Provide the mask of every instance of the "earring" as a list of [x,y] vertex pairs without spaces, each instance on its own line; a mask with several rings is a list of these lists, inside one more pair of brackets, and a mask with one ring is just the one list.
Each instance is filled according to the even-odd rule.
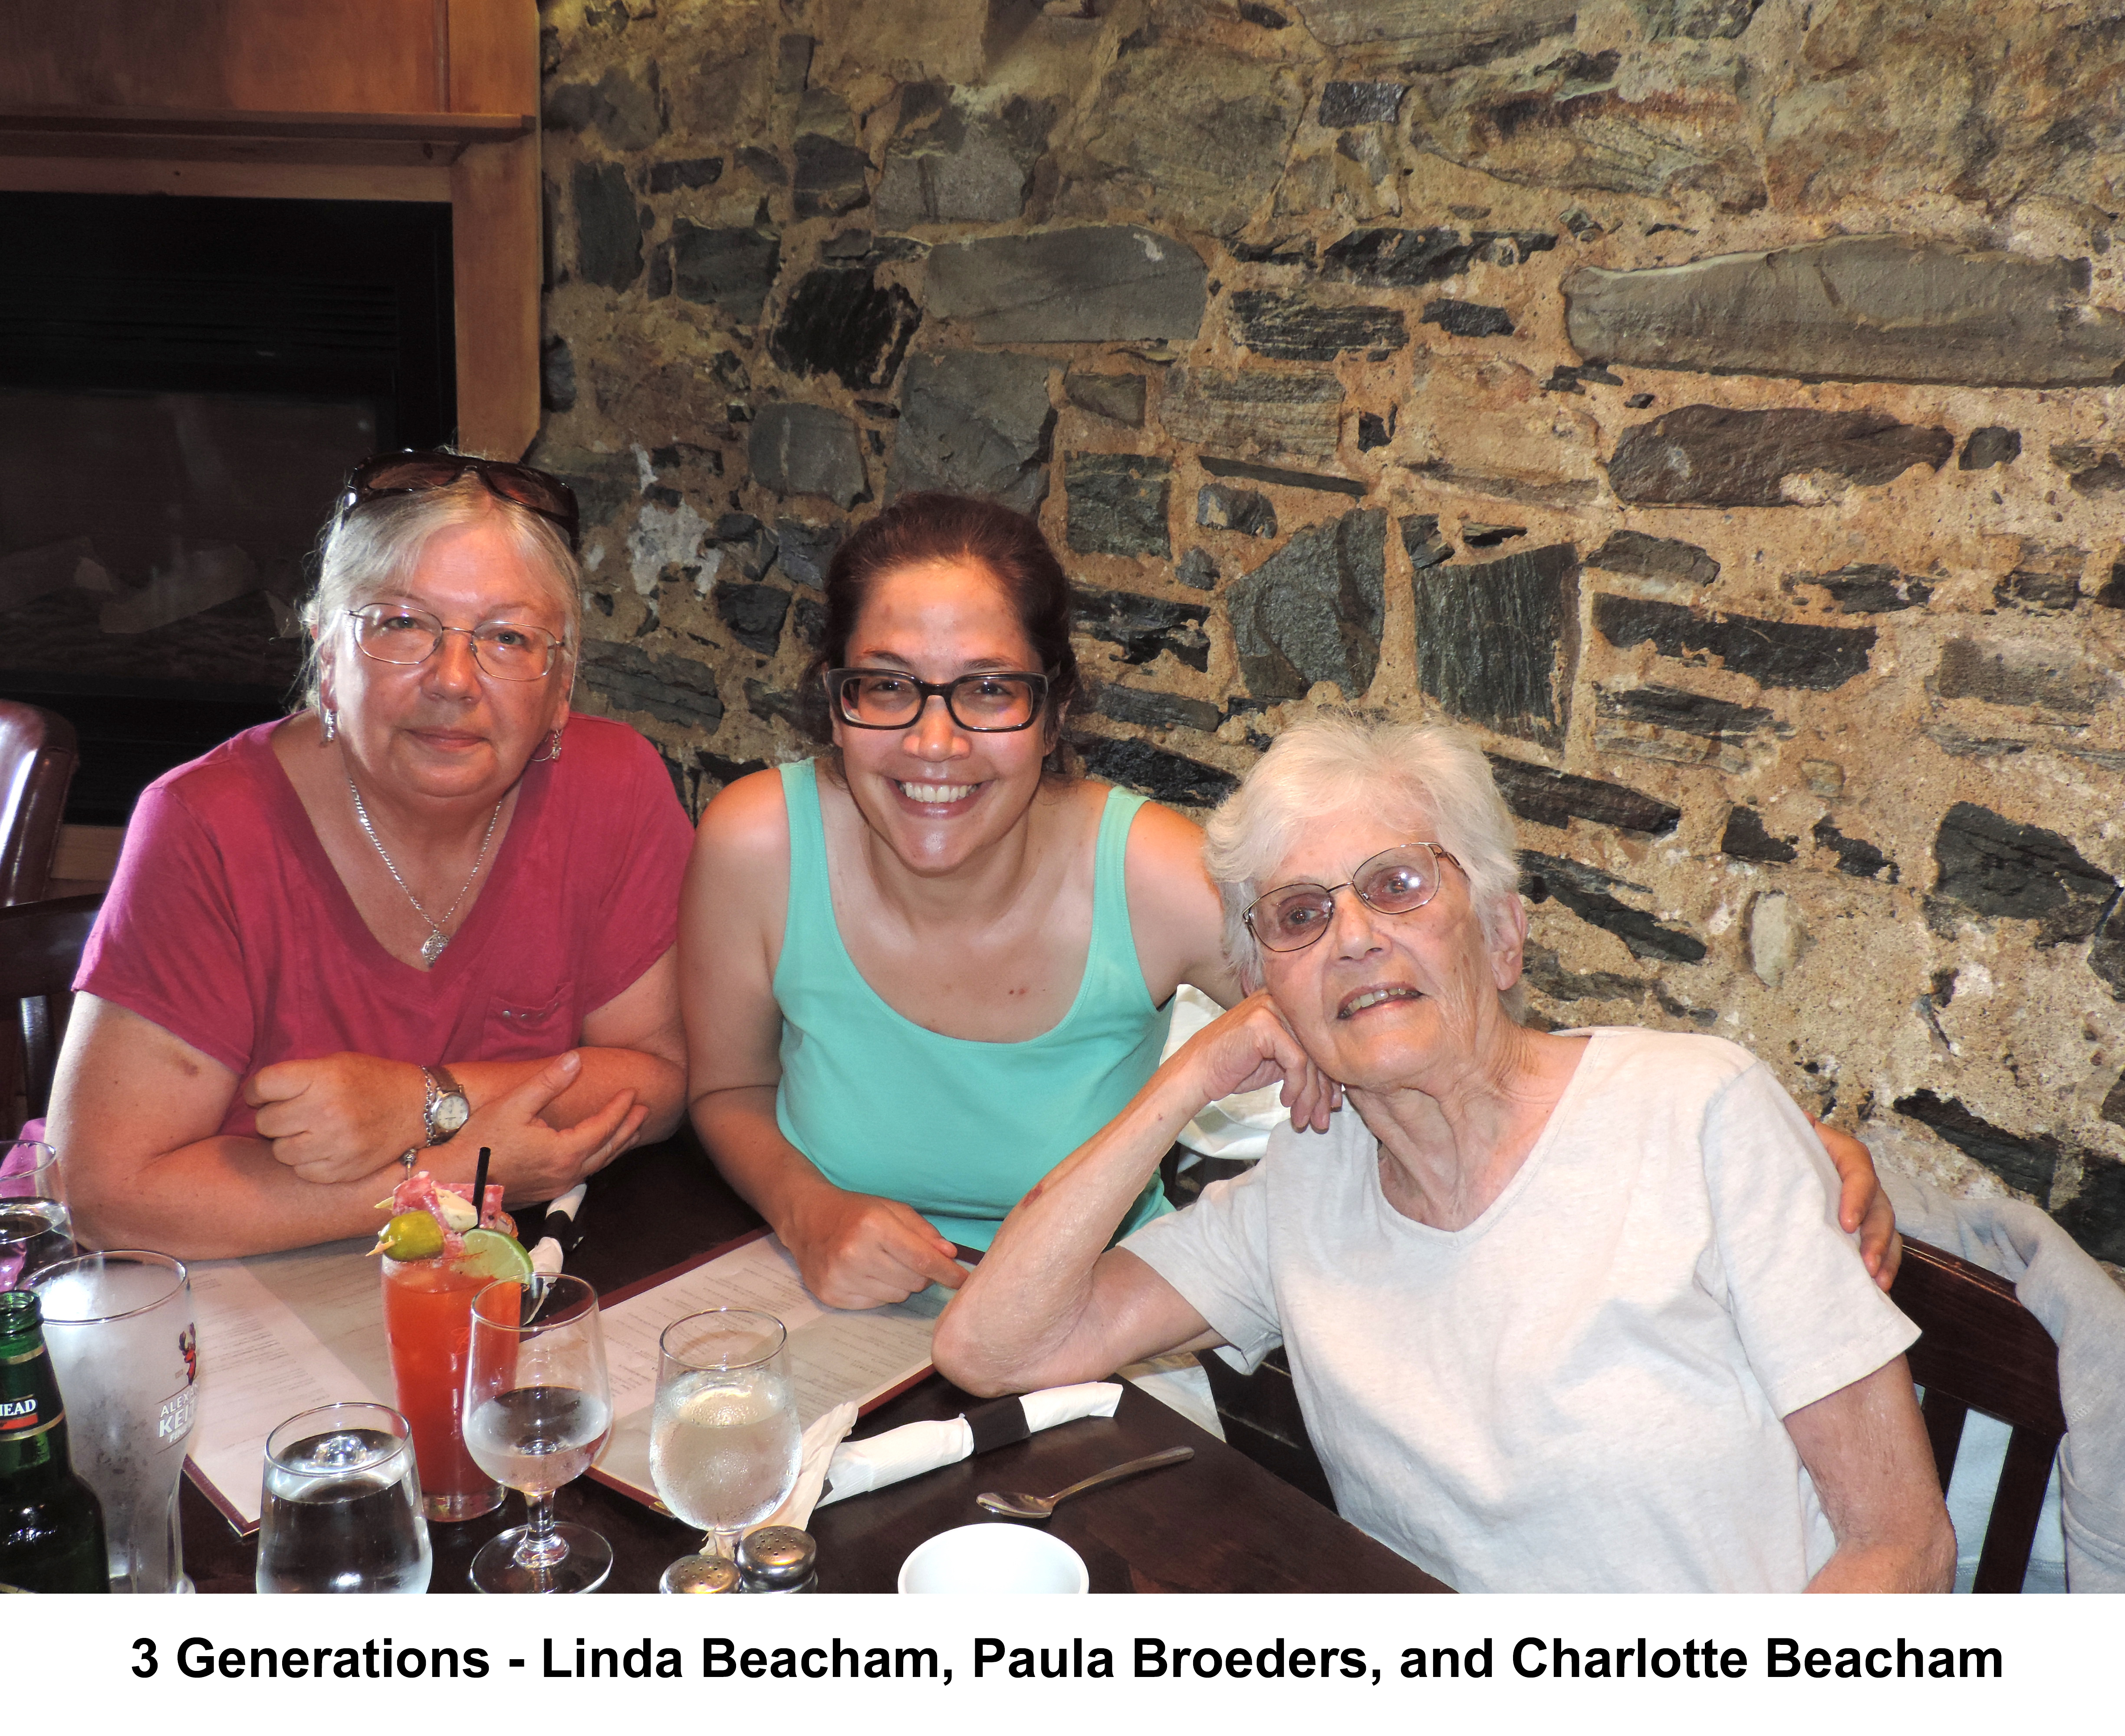
[[563,743],[563,729],[557,728],[551,732],[547,744],[549,750],[542,755],[535,755],[535,760],[540,763],[557,761],[561,755]]
[[322,723],[322,741],[329,745],[336,740],[337,727],[336,713],[332,708],[320,704],[319,713]]

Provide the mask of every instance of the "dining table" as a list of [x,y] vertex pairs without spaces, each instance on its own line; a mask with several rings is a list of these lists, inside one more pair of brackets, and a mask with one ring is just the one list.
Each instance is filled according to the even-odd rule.
[[[1135,1386],[1125,1383],[1114,1416],[1076,1420],[903,1482],[817,1508],[806,1527],[817,1542],[819,1592],[894,1592],[901,1564],[920,1544],[944,1530],[992,1520],[975,1502],[986,1489],[1052,1493],[1106,1467],[1178,1445],[1194,1448],[1192,1459],[1096,1490],[1060,1507],[1046,1527],[1084,1559],[1093,1593],[1444,1592],[1451,1588]],[[758,1229],[761,1218],[719,1174],[689,1128],[669,1139],[634,1150],[591,1179],[566,1266],[606,1296]],[[556,1517],[595,1528],[611,1542],[615,1560],[605,1591],[653,1592],[666,1566],[699,1546],[699,1534],[674,1518],[586,1475],[558,1492]],[[257,1550],[186,1478],[179,1499],[186,1569],[200,1593],[253,1592]],[[524,1517],[522,1497],[511,1493],[499,1509],[474,1520],[430,1523],[433,1593],[469,1593],[469,1564],[483,1542]],[[858,1419],[851,1436],[859,1439],[917,1420],[951,1418],[981,1403],[933,1372]],[[535,1207],[520,1226],[527,1246],[539,1238],[540,1215]]]

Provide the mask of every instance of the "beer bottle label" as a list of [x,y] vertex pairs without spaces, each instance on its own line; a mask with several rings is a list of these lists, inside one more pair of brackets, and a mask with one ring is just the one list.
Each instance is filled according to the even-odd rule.
[[35,1437],[64,1423],[63,1408],[52,1415],[41,1417],[37,1395],[33,1392],[14,1398],[0,1399],[0,1441],[9,1443]]

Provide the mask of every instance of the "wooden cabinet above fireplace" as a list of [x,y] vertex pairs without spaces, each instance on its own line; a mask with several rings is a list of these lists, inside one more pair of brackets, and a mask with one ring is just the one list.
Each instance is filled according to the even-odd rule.
[[179,7],[124,0],[72,0],[64,7],[10,7],[0,14],[0,190],[285,199],[418,200],[451,206],[459,440],[465,450],[519,457],[537,433],[540,250],[538,138],[538,21],[535,0],[191,0]]

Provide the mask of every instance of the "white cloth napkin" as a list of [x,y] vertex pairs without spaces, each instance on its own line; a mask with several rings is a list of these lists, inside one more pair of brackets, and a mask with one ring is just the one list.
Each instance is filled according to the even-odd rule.
[[790,1496],[761,1524],[803,1528],[816,1506],[821,1503],[821,1490],[828,1475],[829,1464],[858,1415],[857,1405],[851,1402],[841,1404],[818,1418],[803,1433],[799,1477]]
[[[974,1451],[972,1429],[964,1417],[945,1420],[915,1423],[860,1442],[841,1443],[833,1451],[826,1471],[828,1488],[815,1502],[821,1506],[891,1484],[965,1459]],[[1045,1390],[1021,1396],[1030,1431],[1036,1433],[1066,1422],[1091,1416],[1112,1417],[1122,1392],[1118,1382],[1089,1382]]]
[[[1251,1092],[1237,1094],[1208,1105],[1180,1132],[1179,1143],[1204,1156],[1256,1161],[1265,1154],[1270,1135],[1289,1116],[1280,1100],[1281,1085],[1274,1084]],[[1163,1060],[1226,1010],[1194,986],[1184,984],[1176,990]]]

